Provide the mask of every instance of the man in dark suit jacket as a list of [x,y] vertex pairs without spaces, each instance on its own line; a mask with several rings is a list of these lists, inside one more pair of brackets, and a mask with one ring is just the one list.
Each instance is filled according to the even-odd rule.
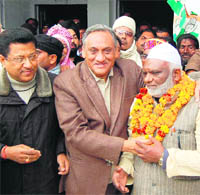
[[31,32],[22,28],[4,30],[0,35],[0,61],[4,68],[0,72],[0,194],[38,194],[42,195],[53,194],[58,194],[59,175],[67,174],[69,169],[69,163],[65,154],[65,148],[64,135],[59,126],[56,114],[55,103],[55,97],[52,88],[53,82],[55,75],[48,73],[43,69],[38,66],[38,54],[36,50],[37,41]]
[[122,151],[131,151],[134,146],[134,140],[127,140],[127,134],[126,132],[130,106],[135,96],[143,85],[141,69],[132,60],[122,59],[116,60],[117,54],[117,41],[116,36],[110,28],[104,25],[95,25],[88,28],[83,38],[83,55],[86,60],[79,64],[72,70],[65,71],[56,78],[54,84],[54,89],[56,96],[56,107],[60,125],[66,136],[66,142],[69,153],[70,166],[71,166],[66,182],[65,189],[67,194],[110,194],[114,188],[111,183],[111,168],[118,163],[119,158]]

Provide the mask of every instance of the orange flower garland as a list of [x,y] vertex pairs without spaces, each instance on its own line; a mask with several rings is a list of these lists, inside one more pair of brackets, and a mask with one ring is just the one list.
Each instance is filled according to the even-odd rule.
[[182,78],[178,83],[159,99],[159,103],[154,107],[154,101],[152,97],[148,92],[146,88],[142,88],[136,98],[134,105],[130,113],[130,115],[132,118],[130,122],[130,127],[132,130],[132,136],[135,137],[143,135],[147,137],[149,135],[153,136],[156,131],[155,138],[160,141],[163,141],[164,137],[169,133],[169,130],[173,125],[177,117],[179,111],[183,106],[189,102],[194,93],[195,86],[195,82],[190,79],[183,71],[182,73]]

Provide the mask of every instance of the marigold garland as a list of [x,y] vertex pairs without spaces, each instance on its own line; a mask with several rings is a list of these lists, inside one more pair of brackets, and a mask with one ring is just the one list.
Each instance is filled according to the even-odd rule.
[[130,122],[130,127],[132,130],[132,136],[135,137],[145,135],[147,138],[149,135],[154,136],[155,131],[156,133],[155,138],[160,141],[163,141],[164,137],[169,133],[169,130],[173,125],[177,117],[179,111],[183,106],[189,102],[194,93],[195,86],[195,82],[190,79],[183,71],[182,73],[182,78],[178,84],[174,85],[174,87],[168,90],[166,94],[165,94],[159,99],[159,103],[154,107],[154,101],[152,97],[148,92],[146,88],[142,88],[136,98],[134,105],[130,113],[130,115],[132,118]]

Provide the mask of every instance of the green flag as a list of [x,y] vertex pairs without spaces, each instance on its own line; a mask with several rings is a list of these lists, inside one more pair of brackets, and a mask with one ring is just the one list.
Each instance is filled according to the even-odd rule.
[[181,10],[183,7],[182,3],[180,1],[176,2],[175,0],[168,0],[167,2],[170,6],[176,15],[179,15]]
[[[200,31],[200,23],[196,18],[188,17],[187,11],[185,6],[187,6],[180,1],[182,0],[167,0],[167,2],[171,8],[174,12],[174,17],[173,34],[173,38],[176,43],[178,37],[183,34],[188,33],[189,33],[200,39],[199,33]],[[191,13],[189,14],[198,16],[197,15],[195,12],[191,11],[189,12]],[[188,26],[192,26],[192,28],[188,28]]]

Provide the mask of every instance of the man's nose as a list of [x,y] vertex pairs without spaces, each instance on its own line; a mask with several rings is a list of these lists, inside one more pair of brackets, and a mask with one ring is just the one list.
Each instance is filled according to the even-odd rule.
[[23,66],[29,68],[33,67],[32,66],[31,60],[30,60],[27,56],[24,60]]
[[144,77],[144,83],[149,83],[153,81],[153,78],[151,74],[146,74]]
[[105,59],[105,55],[101,52],[99,52],[96,57],[96,60],[100,62],[104,61]]
[[184,53],[188,53],[188,47],[184,47]]

